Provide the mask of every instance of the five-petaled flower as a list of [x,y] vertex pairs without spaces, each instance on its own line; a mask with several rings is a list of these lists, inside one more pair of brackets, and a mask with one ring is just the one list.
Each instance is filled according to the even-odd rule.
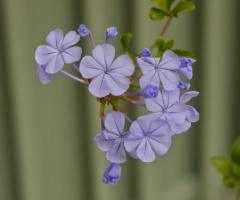
[[80,37],[75,31],[71,31],[67,33],[64,38],[62,29],[56,29],[52,31],[51,31],[47,37],[45,41],[49,44],[47,45],[40,45],[36,50],[35,55],[35,59],[37,63],[41,65],[45,65],[45,71],[49,74],[53,74],[58,72],[63,69],[64,63],[70,64],[79,60],[81,56],[82,50],[80,47],[69,47],[75,44],[79,41]]
[[127,55],[122,55],[118,57],[115,61],[113,61],[115,54],[115,49],[112,45],[108,44],[100,44],[93,49],[92,53],[94,57],[88,56],[83,57],[80,63],[80,71],[83,77],[89,79],[94,78],[89,85],[89,89],[90,93],[97,97],[102,97],[106,96],[110,94],[118,96],[126,92],[129,87],[130,83],[129,79],[125,76],[130,76],[134,71],[135,67],[133,62],[131,58]]
[[148,84],[153,85],[159,87],[160,81],[162,84],[164,89],[168,91],[173,90],[178,87],[179,81],[179,75],[171,71],[177,69],[180,67],[181,63],[178,56],[168,49],[166,52],[165,50],[160,63],[160,58],[142,57],[144,58],[136,58],[137,60],[138,65],[143,74],[139,81],[141,88],[145,88]]

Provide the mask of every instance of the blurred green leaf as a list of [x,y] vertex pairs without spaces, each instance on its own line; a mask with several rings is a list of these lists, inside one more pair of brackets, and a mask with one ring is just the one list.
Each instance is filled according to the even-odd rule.
[[236,163],[240,165],[240,137],[238,137],[234,142],[232,146],[231,155],[231,159]]
[[232,166],[232,170],[234,175],[237,179],[240,179],[240,165],[237,164],[233,162]]
[[216,156],[211,158],[211,162],[218,171],[225,176],[229,177],[233,177],[232,166],[232,161],[226,158],[218,156]]
[[186,57],[191,58],[195,60],[197,59],[195,54],[189,51],[177,49],[173,50],[172,51],[180,57]]
[[121,41],[124,51],[127,51],[128,46],[131,39],[132,39],[133,35],[132,33],[126,33],[121,37]]
[[155,45],[158,49],[158,51],[162,51],[164,46],[164,44],[165,42],[163,37],[159,36],[157,36],[155,40],[155,44],[154,42]]
[[166,13],[161,10],[157,8],[153,8],[155,7],[151,8],[149,15],[152,20],[160,20],[164,19],[164,18],[166,15]]
[[171,12],[173,15],[177,17],[178,13],[184,11],[190,11],[195,9],[195,5],[191,2],[187,1],[180,1],[174,8]]
[[174,44],[174,40],[170,40],[168,41],[164,44],[163,51],[170,50],[173,48]]
[[168,10],[170,10],[171,4],[176,0],[167,0]]
[[235,186],[237,182],[236,181],[233,177],[224,176],[223,178],[223,182],[226,187],[234,187]]
[[168,13],[169,9],[168,10],[168,5],[167,0],[152,0],[152,2],[154,2],[159,8],[159,9]]

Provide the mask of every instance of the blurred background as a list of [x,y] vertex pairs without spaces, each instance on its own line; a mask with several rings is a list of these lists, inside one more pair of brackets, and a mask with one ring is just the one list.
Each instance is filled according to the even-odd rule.
[[[45,40],[48,33],[56,28],[60,28],[66,33],[71,30],[77,30],[79,24],[83,23],[91,30],[96,44],[104,43],[105,39],[105,31],[107,27],[116,26],[119,33],[117,37],[109,42],[115,45],[118,54],[123,52],[120,42],[120,37],[126,32],[132,32],[134,37],[130,44],[132,53],[139,53],[142,49],[150,46],[163,27],[165,22],[152,22],[148,15],[151,7],[156,6],[149,0],[4,0],[0,0],[0,144],[0,200],[140,200],[153,200],[157,199],[170,200],[229,200],[234,199],[238,190],[225,188],[222,183],[222,176],[214,169],[209,160],[211,156],[220,155],[229,157],[232,141],[239,135],[240,110],[239,103],[239,37],[240,32],[238,9],[240,4],[238,0],[210,0],[193,1],[197,7],[194,12],[181,12],[178,19],[174,19],[165,36],[166,40],[175,39],[175,48],[193,51],[197,56],[197,63],[193,65],[194,75],[191,81],[191,90],[200,91],[200,95],[189,103],[200,112],[200,121],[193,124],[189,131],[173,137],[172,145],[168,153],[163,156],[158,156],[154,162],[149,164],[134,160],[129,157],[127,162],[122,165],[122,175],[116,187],[108,185],[101,182],[103,172],[110,163],[105,159],[105,153],[100,151],[94,141],[94,137],[100,130],[99,105],[86,87],[60,74],[55,74],[53,82],[44,86],[39,83],[36,76],[34,54],[38,45],[46,44]],[[124,105],[127,112],[134,119],[145,111],[133,105]],[[81,38],[79,44],[83,49],[83,56],[91,53],[92,49],[89,38]],[[72,67],[66,65],[64,69],[77,75]]]

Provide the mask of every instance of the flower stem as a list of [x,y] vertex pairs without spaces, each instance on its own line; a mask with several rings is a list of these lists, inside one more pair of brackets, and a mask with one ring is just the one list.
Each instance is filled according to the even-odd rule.
[[91,31],[89,35],[93,48],[95,48],[96,45],[95,44],[91,33]]
[[[160,36],[162,36],[163,37],[169,26],[173,18],[173,16],[170,16],[167,21],[160,34]],[[155,44],[153,44],[149,49],[151,50],[155,48]]]
[[79,69],[75,63],[71,63],[71,64],[74,68],[75,69],[79,72]]
[[144,107],[145,107],[147,106],[143,103],[138,102],[133,100],[126,97],[122,97],[121,99],[127,102],[131,103]]
[[76,77],[62,70],[60,72],[66,76],[75,80],[84,84],[88,84],[86,81]]
[[122,113],[127,120],[131,123],[134,122],[125,114],[127,113],[122,112]]

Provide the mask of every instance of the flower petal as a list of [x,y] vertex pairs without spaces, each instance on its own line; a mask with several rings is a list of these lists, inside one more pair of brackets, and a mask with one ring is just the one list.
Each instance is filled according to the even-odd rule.
[[182,103],[186,103],[191,100],[191,98],[198,96],[199,92],[195,91],[189,91],[191,92],[187,92],[182,95],[180,99],[181,104]]
[[191,122],[187,121],[186,119],[184,122],[185,123],[179,124],[174,123],[172,130],[173,131],[172,135],[177,134],[181,134],[183,132],[187,131],[191,126]]
[[132,130],[135,132],[131,132],[127,138],[125,138],[124,145],[126,149],[126,151],[131,152],[137,149],[137,148],[141,142],[143,138],[143,134],[138,132],[137,130]]
[[186,117],[189,122],[197,122],[199,119],[199,114],[195,108],[191,106],[187,105],[186,116]]
[[123,142],[120,138],[118,141],[119,142],[116,142],[108,152],[106,156],[108,160],[114,163],[124,163],[126,160],[126,153],[124,147]]
[[166,114],[165,112],[167,118],[174,121],[174,122],[178,124],[182,124],[185,121],[186,117],[185,118],[186,105],[179,103],[177,103],[167,110]]
[[124,124],[125,126],[125,120],[124,116],[121,112],[117,111],[113,111],[109,113],[106,118],[105,123],[106,128],[112,133],[119,136],[123,134]]
[[108,70],[108,72],[113,73],[117,73],[121,74],[125,76],[129,76],[132,75],[135,69],[135,67],[133,62],[131,58],[127,55],[122,55],[118,57],[111,65]]
[[82,53],[82,49],[79,47],[72,47],[67,49],[66,49],[62,51],[62,56],[65,63],[70,64],[74,62],[79,61]]
[[58,51],[55,49],[49,46],[45,45],[41,45],[39,46],[38,46],[35,52],[35,59],[38,64],[43,65],[47,64],[52,58],[58,54]]
[[149,73],[142,76],[139,81],[140,86],[143,90],[147,85],[152,85],[158,87],[159,87],[160,82],[160,78],[157,71],[155,70],[150,71]]
[[50,74],[53,74],[59,72],[63,67],[64,66],[64,62],[62,58],[61,54],[56,54],[46,65],[46,69],[45,71]]
[[142,142],[139,145],[137,149],[137,155],[141,161],[142,160],[144,162],[152,162],[155,158],[155,154],[149,142],[146,138],[143,138]]
[[180,67],[181,63],[181,62],[178,56],[170,50],[168,50],[164,52],[162,59],[160,63],[160,66],[158,66],[162,69],[172,70],[177,69]]
[[61,29],[58,28],[54,30],[49,33],[46,39],[46,41],[48,44],[50,46],[56,49],[56,50],[60,50],[62,46],[63,37],[63,33]]
[[129,79],[124,76],[120,74],[114,73],[109,73],[108,76],[109,83],[110,93],[116,96],[118,96],[124,93],[128,90],[130,83]]
[[164,108],[163,98],[161,92],[159,92],[158,96],[155,98],[145,98],[145,101],[147,109],[152,112],[161,112]]
[[179,83],[179,75],[171,71],[167,70],[163,70],[165,69],[161,70],[158,73],[160,77],[160,79],[163,85],[163,88],[168,91],[176,89]]
[[74,31],[71,31],[67,33],[63,39],[62,44],[62,49],[68,48],[69,47],[77,43],[80,39],[80,35],[78,34]]
[[[155,58],[144,58],[144,60],[141,58],[136,58],[138,65],[140,69],[143,74],[147,74],[149,73],[153,70],[155,70],[154,64],[151,63],[156,61],[153,59]],[[153,61],[151,62],[145,62],[147,61]],[[158,61],[159,63],[159,60]]]
[[97,144],[99,149],[103,151],[109,151],[116,142],[119,137],[113,134],[106,133],[108,134],[108,140],[105,139],[102,135],[103,134],[99,134],[95,136],[95,141]]
[[97,45],[93,50],[92,53],[95,60],[106,70],[109,68],[113,61],[115,54],[115,49],[112,45],[104,43],[104,44]]
[[89,90],[91,94],[97,97],[103,97],[109,94],[110,94],[110,83],[109,78],[107,74],[101,73],[103,74],[101,74],[92,80],[89,86]]
[[163,90],[162,93],[164,105],[164,108],[168,108],[172,106],[174,104],[178,102],[179,102],[179,98],[180,92],[178,88],[177,88],[174,90],[169,91]]
[[80,64],[80,65],[79,69],[81,73],[84,78],[92,78],[98,76],[103,73],[104,73],[103,68],[93,57],[89,56],[84,56],[81,61]]
[[46,73],[45,71],[45,67],[41,65],[37,64],[36,65],[36,71],[37,77],[40,83],[44,85],[50,83],[53,79],[53,75],[51,74]]

